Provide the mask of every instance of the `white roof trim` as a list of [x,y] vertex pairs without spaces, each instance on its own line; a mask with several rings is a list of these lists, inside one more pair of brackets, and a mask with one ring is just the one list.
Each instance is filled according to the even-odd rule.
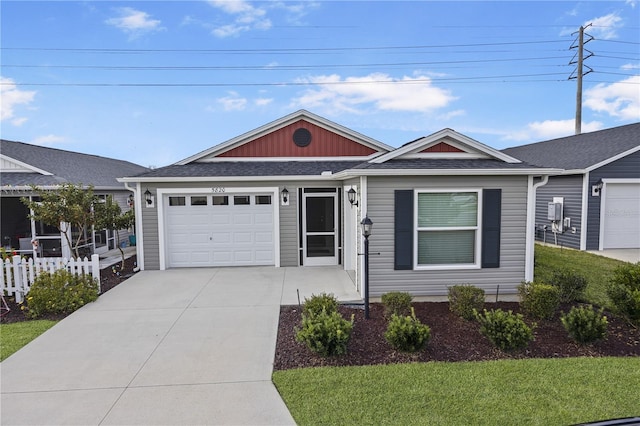
[[378,153],[367,156],[352,156],[330,157],[220,157],[206,158],[197,162],[204,163],[233,162],[289,162],[294,161],[298,162],[327,161],[331,162],[350,161],[365,162],[374,158],[378,155]]
[[589,172],[606,165],[611,163],[617,160],[639,151],[640,151],[640,145],[637,146],[626,151],[609,158],[605,160],[588,167],[584,170]]
[[[25,169],[40,174],[50,176],[54,174],[44,170],[15,159],[2,154],[0,154],[0,158],[24,168]],[[3,169],[2,172],[14,172],[12,169]],[[16,170],[15,172],[25,172],[24,170]]]
[[[175,165],[183,165],[200,160],[206,157],[224,152],[241,145],[265,134],[275,131],[301,119],[304,119],[327,130],[357,141],[362,144],[378,151],[392,151],[394,148],[333,122],[304,110],[300,110],[238,136],[220,144],[177,162]],[[247,158],[245,157],[232,157],[235,158]]]
[[334,174],[335,179],[342,179],[359,176],[436,176],[445,175],[450,176],[459,175],[463,176],[500,175],[531,175],[536,176],[560,174],[561,169],[539,168],[524,168],[520,169],[350,169]]
[[453,130],[446,128],[430,135],[419,139],[378,157],[370,161],[371,163],[380,164],[392,159],[398,158],[407,154],[411,154],[424,148],[431,144],[439,142],[444,138],[450,138],[474,150],[492,157],[503,161],[507,163],[521,163],[521,161],[516,159],[501,152]]
[[153,182],[157,183],[174,182],[220,182],[243,181],[301,181],[299,180],[308,181],[314,180],[325,181],[335,179],[336,174],[326,175],[319,174],[317,175],[303,175],[281,176],[216,176],[184,177],[130,177],[118,178],[117,180],[122,183],[131,182]]

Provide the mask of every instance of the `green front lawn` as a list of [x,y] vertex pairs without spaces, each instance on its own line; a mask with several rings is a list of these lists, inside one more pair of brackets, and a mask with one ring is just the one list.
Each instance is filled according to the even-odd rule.
[[0,324],[0,361],[4,360],[43,333],[57,323],[57,321],[45,320],[32,320],[28,321],[5,324]]
[[298,425],[469,425],[565,425],[602,419],[638,415],[638,390],[640,386],[640,358],[566,358],[454,363],[435,362],[378,366],[331,368],[314,368],[280,371],[273,373],[273,380]]
[[618,267],[625,264],[625,262],[581,251],[574,250],[536,244],[535,249],[535,258],[534,281],[546,282],[552,275],[555,270],[568,269],[572,270],[586,278],[588,282],[588,286],[585,295],[588,302],[600,306],[607,306],[609,302],[606,292],[606,288],[609,278],[614,270]]

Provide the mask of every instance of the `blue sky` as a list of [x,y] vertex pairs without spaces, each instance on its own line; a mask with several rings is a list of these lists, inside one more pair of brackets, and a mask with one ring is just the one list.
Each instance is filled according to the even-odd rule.
[[570,49],[580,26],[589,24],[586,48],[595,54],[584,61],[593,71],[584,77],[583,133],[640,121],[640,5],[638,1],[498,1],[494,2],[370,1],[51,1],[1,1],[1,138],[133,161],[144,166],[165,166],[303,108],[394,147],[448,127],[498,149],[574,134],[576,101],[575,65],[569,64],[577,51]]

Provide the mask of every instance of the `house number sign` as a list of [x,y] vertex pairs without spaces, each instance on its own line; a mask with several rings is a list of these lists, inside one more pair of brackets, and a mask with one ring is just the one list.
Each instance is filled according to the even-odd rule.
[[224,193],[226,192],[226,188],[224,187],[213,187],[212,190],[213,193]]

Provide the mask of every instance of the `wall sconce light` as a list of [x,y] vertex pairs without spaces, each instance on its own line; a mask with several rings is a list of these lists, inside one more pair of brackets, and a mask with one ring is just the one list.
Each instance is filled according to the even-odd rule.
[[134,195],[132,194],[130,194],[128,198],[128,205],[130,208],[134,206]]
[[144,193],[145,199],[147,204],[149,205],[153,203],[152,195],[150,191],[147,189]]
[[596,182],[596,184],[592,186],[592,196],[600,196],[600,194],[604,184],[601,178]]
[[289,205],[289,191],[288,191],[285,186],[281,192],[281,204],[284,205]]
[[356,191],[352,188],[347,191],[348,201],[350,202],[351,206],[358,206],[357,195]]

